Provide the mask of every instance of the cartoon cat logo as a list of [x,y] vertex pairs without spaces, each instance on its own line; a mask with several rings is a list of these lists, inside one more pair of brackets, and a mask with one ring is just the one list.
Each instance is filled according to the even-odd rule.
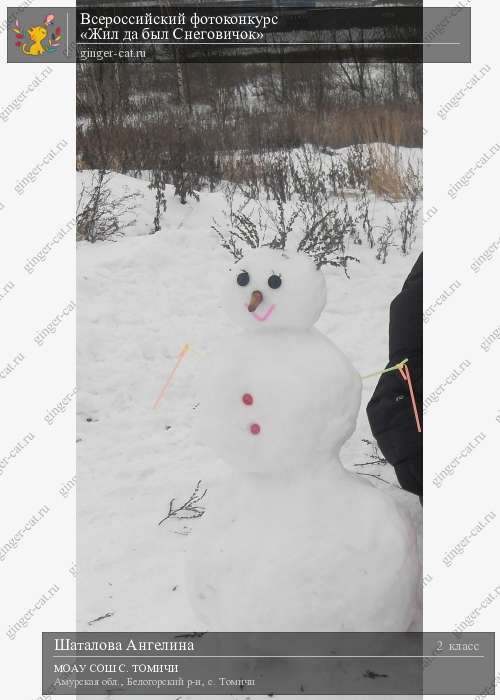
[[[38,56],[56,51],[59,47],[62,39],[61,27],[56,26],[53,32],[51,28],[54,23],[55,18],[55,14],[48,14],[43,21],[43,24],[30,27],[26,32],[26,37],[17,19],[12,30],[16,35],[16,45],[24,55],[33,56]],[[28,39],[32,42],[30,46],[22,39]]]

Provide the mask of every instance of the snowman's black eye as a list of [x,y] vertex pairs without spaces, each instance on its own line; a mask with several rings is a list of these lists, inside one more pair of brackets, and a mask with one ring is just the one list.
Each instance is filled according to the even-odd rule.
[[268,279],[268,284],[270,288],[275,289],[279,288],[281,286],[282,282],[281,278],[279,275],[273,274]]
[[244,286],[248,285],[250,278],[248,272],[244,271],[243,271],[237,275],[237,284],[240,286]]

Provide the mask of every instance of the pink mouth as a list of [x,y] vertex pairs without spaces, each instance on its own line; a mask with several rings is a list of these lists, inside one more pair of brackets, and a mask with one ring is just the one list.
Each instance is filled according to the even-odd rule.
[[[253,317],[257,320],[261,322],[265,321],[270,317],[273,312],[275,308],[275,304],[272,304],[265,313],[266,314],[260,315],[256,311],[252,312]],[[245,307],[247,306],[245,303]]]

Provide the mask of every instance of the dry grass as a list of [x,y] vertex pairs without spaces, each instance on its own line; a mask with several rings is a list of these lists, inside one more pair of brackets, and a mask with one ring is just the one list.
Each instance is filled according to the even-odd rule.
[[416,171],[411,165],[405,166],[397,149],[391,149],[384,144],[372,149],[373,166],[370,171],[368,185],[370,190],[380,197],[393,202],[411,199],[421,194],[422,187],[421,173]]
[[[368,105],[344,110],[332,109],[319,114],[293,110],[252,112],[241,111],[222,127],[209,118],[192,115],[184,132],[186,148],[201,155],[219,154],[226,160],[236,151],[256,154],[283,149],[287,150],[308,144],[335,149],[355,144],[386,143],[397,146],[422,147],[422,112],[420,104],[404,105],[391,103],[386,105]],[[163,152],[171,137],[175,114],[163,110],[150,119],[118,124],[111,130],[105,129],[106,167],[125,172],[134,169],[153,169],[159,153]],[[79,159],[88,167],[99,167],[100,158],[95,146],[99,142],[97,125],[91,125],[85,129],[79,128],[77,134]]]
[[332,112],[319,117],[300,119],[298,125],[304,142],[314,143],[319,146],[327,146],[337,148],[359,143],[387,143],[397,146],[422,147],[423,122],[421,104],[408,105],[388,104],[363,106],[345,110]]

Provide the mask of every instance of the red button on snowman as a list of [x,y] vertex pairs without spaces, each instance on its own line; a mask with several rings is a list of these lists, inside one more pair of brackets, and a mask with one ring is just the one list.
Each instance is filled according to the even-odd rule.
[[[252,394],[246,393],[242,397],[242,402],[247,406],[252,406],[254,402]],[[260,433],[261,429],[259,424],[255,422],[250,424],[249,429],[252,435],[257,435]]]
[[242,396],[242,400],[245,405],[250,406],[253,404],[253,398],[251,394],[247,393],[246,393]]

